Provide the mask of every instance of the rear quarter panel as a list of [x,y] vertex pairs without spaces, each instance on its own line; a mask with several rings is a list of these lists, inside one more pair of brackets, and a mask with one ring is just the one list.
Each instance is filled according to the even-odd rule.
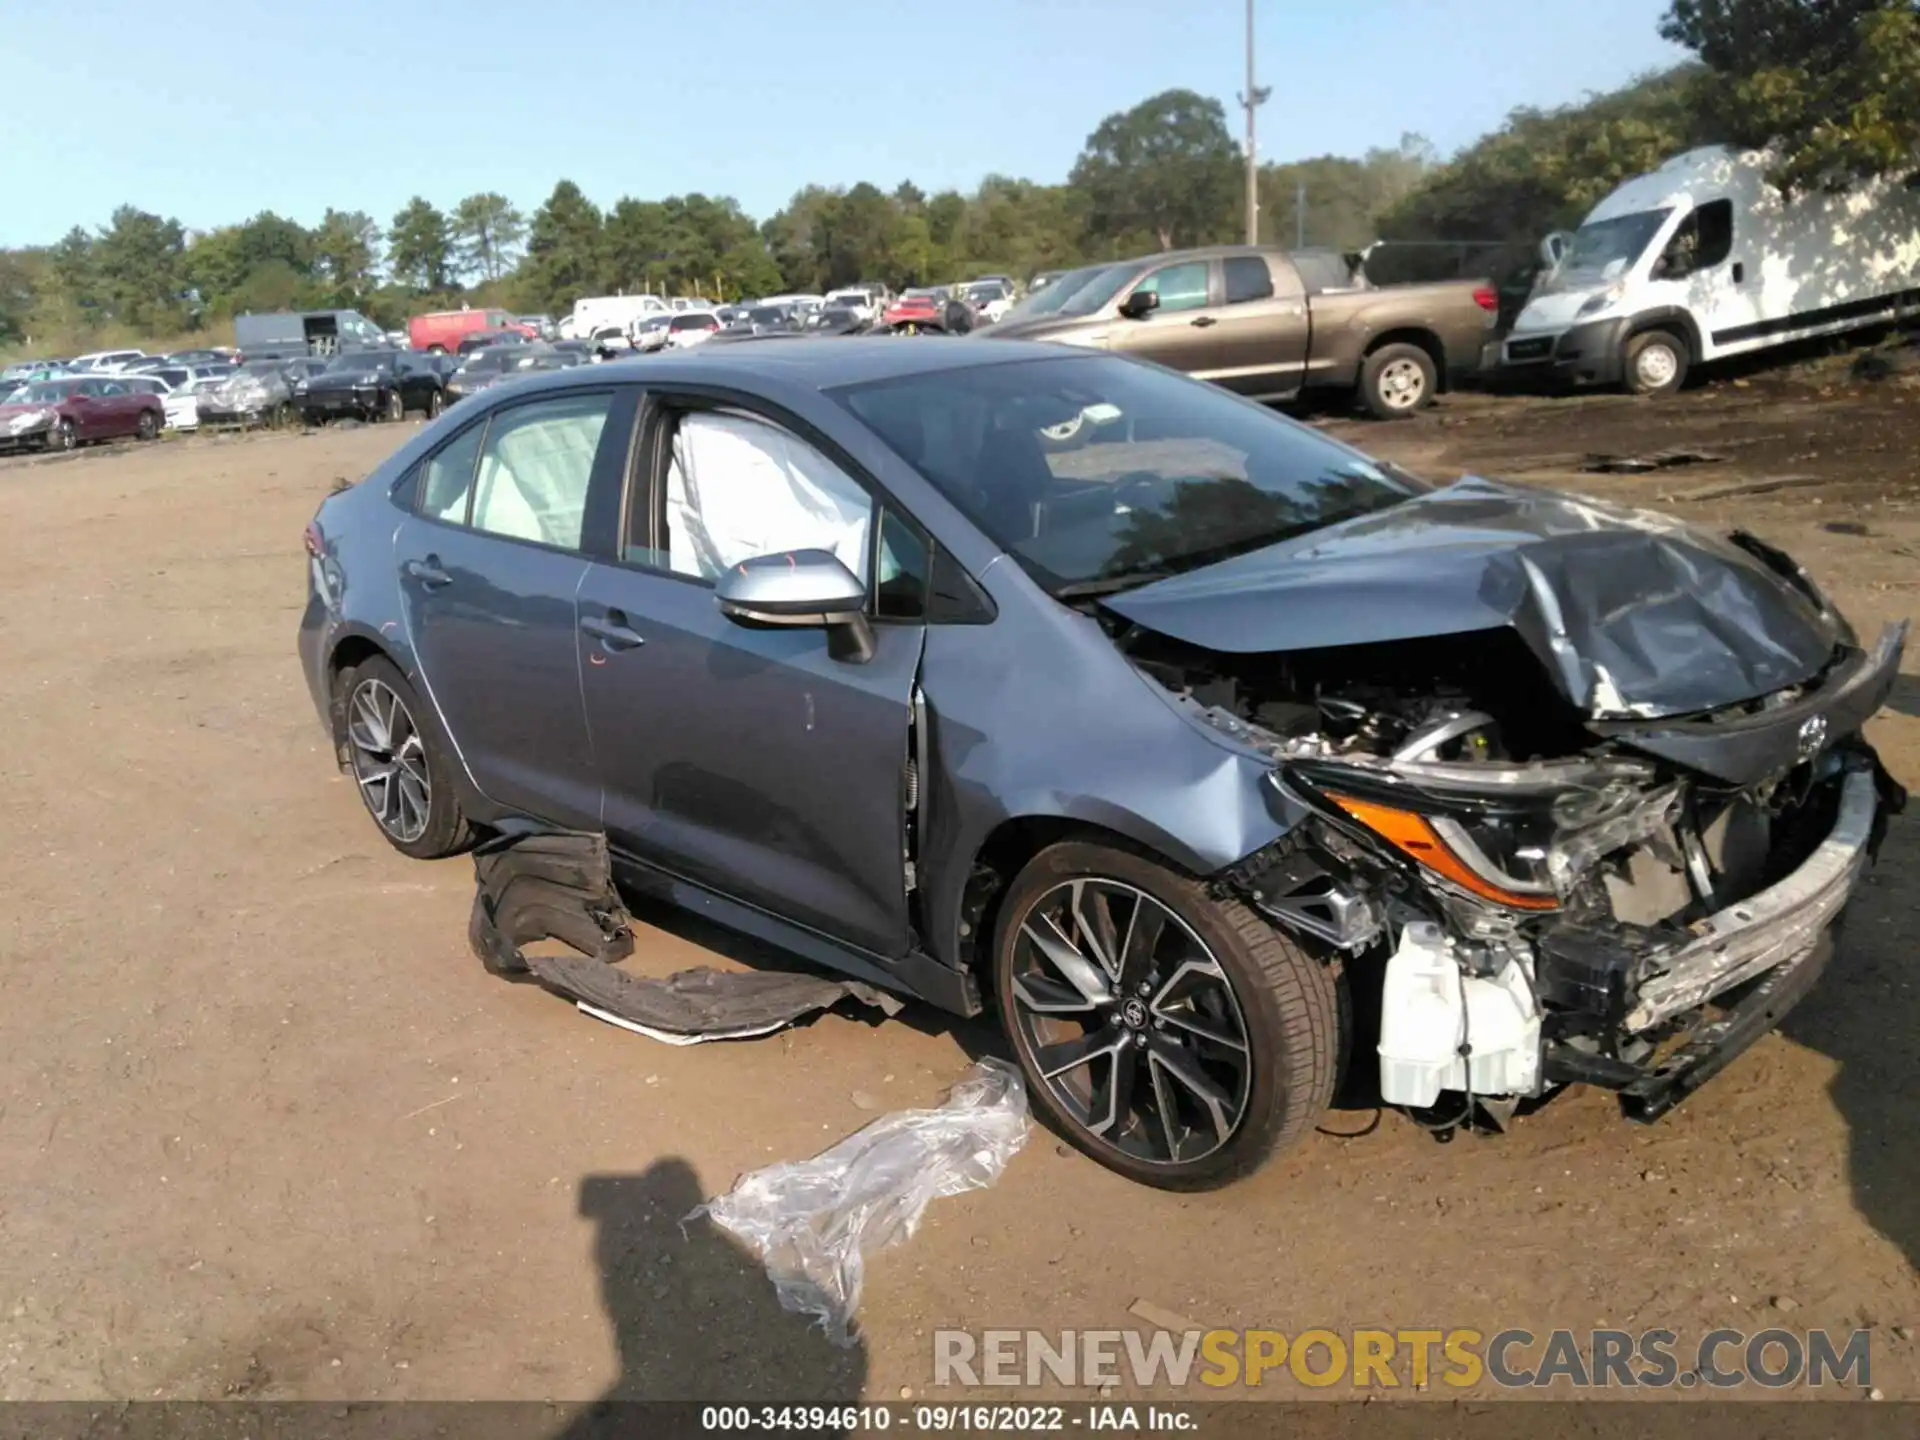
[[1489,313],[1474,300],[1474,290],[1489,282],[1469,280],[1402,285],[1348,292],[1325,292],[1311,296],[1312,352],[1309,362],[1309,384],[1346,387],[1357,383],[1361,360],[1378,336],[1401,330],[1421,331],[1436,338],[1443,352],[1442,378],[1478,367],[1482,347],[1490,336]]

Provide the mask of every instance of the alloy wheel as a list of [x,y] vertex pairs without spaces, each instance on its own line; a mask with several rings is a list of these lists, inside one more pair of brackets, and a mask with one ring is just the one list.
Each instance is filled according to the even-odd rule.
[[1379,377],[1379,392],[1386,405],[1398,411],[1416,407],[1424,397],[1426,389],[1425,376],[1419,364],[1411,359],[1398,359],[1392,361],[1381,370]]
[[379,679],[369,678],[357,683],[349,700],[347,733],[353,770],[364,802],[376,821],[394,839],[406,844],[418,840],[427,829],[432,795],[424,744],[410,711],[396,691]]
[[389,395],[385,408],[386,418],[393,422],[403,421],[405,414],[405,404],[404,399],[400,392],[396,390]]
[[1234,1138],[1247,1112],[1253,1076],[1247,1027],[1229,977],[1203,941],[1177,914],[1145,891],[1120,881],[1089,877],[1062,882],[1040,896],[1021,919],[1013,942],[1010,1029],[1057,1108],[1093,1139],[1138,1162],[1185,1165],[1208,1157]]

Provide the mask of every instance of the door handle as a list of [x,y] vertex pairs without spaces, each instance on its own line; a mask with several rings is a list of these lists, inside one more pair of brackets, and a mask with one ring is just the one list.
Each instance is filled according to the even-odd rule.
[[1193,326],[1199,328],[1206,328],[1218,323],[1215,317],[1202,315],[1193,319],[1189,323]]
[[627,618],[621,610],[615,609],[608,611],[605,617],[583,616],[579,622],[581,631],[600,640],[608,649],[619,651],[636,648],[644,644],[646,639],[627,624]]
[[442,568],[437,555],[430,555],[424,559],[408,561],[404,567],[406,575],[419,581],[425,588],[434,589],[452,583],[453,576]]

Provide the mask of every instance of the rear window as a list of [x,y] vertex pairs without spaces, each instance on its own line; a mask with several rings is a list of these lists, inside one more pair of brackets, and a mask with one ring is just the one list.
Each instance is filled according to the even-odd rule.
[[715,328],[718,322],[713,315],[705,313],[698,314],[682,314],[672,319],[670,328],[675,331]]

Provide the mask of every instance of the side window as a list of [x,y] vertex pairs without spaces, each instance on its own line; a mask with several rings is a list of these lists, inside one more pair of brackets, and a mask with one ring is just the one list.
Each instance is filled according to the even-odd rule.
[[1153,291],[1160,294],[1160,311],[1180,311],[1201,308],[1207,304],[1207,261],[1194,261],[1167,266],[1150,274],[1135,287],[1138,291]]
[[465,524],[476,464],[487,426],[483,421],[467,428],[424,463],[419,509],[423,516],[459,524]]
[[903,515],[889,509],[883,511],[879,528],[874,591],[874,614],[881,619],[921,620],[926,617],[928,573],[930,568],[930,545],[924,534]]
[[577,550],[581,544],[588,490],[595,457],[614,397],[608,393],[559,396],[497,412],[490,419],[476,474],[470,524],[480,531]]
[[1703,269],[1719,265],[1728,259],[1733,245],[1733,207],[1730,199],[1720,199],[1697,208],[1693,217],[1698,229],[1697,252],[1693,263],[1695,268]]
[[1258,256],[1229,256],[1223,262],[1225,287],[1224,302],[1229,305],[1256,301],[1273,297],[1275,292],[1270,268],[1266,260]]
[[711,581],[725,569],[748,558],[798,549],[825,549],[837,555],[856,576],[865,577],[872,502],[865,489],[812,446],[767,421],[734,412],[697,412],[684,415],[675,428],[666,476],[667,567],[675,573]]
[[102,382],[99,386],[97,393],[103,397],[117,397],[127,395],[127,386],[119,382]]

